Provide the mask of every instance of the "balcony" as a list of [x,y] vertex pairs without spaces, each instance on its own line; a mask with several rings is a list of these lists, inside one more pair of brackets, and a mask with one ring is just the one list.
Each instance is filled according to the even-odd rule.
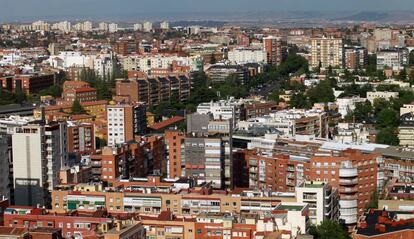
[[287,178],[291,179],[295,179],[295,174],[293,173],[288,173],[286,174]]
[[294,172],[295,170],[295,168],[293,167],[288,166],[287,169],[288,172]]
[[358,179],[340,179],[339,181],[339,185],[346,185],[344,186],[354,185],[358,184]]
[[357,217],[358,219],[357,215],[353,216],[355,215],[342,215],[341,214],[340,219],[344,220],[344,223],[347,224],[353,224],[357,223]]
[[340,200],[358,200],[358,196],[356,194],[354,195],[342,195],[340,196]]
[[356,187],[340,187],[339,190],[340,193],[356,193],[358,192],[358,188]]
[[357,169],[355,168],[341,168],[339,171],[339,177],[357,177],[358,173]]
[[340,209],[341,208],[357,208],[358,203],[357,200],[341,200],[343,199],[339,200]]

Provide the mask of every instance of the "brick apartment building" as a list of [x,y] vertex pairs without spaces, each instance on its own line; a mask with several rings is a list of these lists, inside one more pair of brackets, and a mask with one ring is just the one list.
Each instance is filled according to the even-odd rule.
[[327,182],[339,191],[340,218],[346,225],[355,225],[359,216],[363,213],[365,206],[371,199],[373,193],[382,183],[383,178],[380,178],[379,163],[382,159],[379,154],[364,154],[360,151],[354,150],[344,150],[334,155],[329,153],[324,155],[307,157],[290,156],[282,154],[260,153],[253,150],[246,150],[237,152],[236,161],[245,160],[245,164],[237,164],[238,168],[234,169],[238,174],[239,180],[244,182],[248,179],[250,188],[268,189],[281,192],[295,192],[295,187],[305,180]]
[[163,77],[143,79],[139,79],[117,80],[116,85],[116,95],[121,96],[130,96],[131,101],[138,102],[142,102],[150,106],[155,106],[162,102],[166,102],[172,100],[176,100],[183,103],[187,102],[190,96],[191,86],[191,79],[187,76],[181,75],[177,77]]
[[139,54],[140,45],[140,41],[137,39],[120,39],[115,43],[114,48],[115,53],[119,54],[123,56],[126,56],[133,53]]
[[[72,236],[76,238],[94,238],[115,239],[145,239],[145,231],[143,226],[140,222],[136,222],[129,220],[122,221],[109,218],[107,212],[103,210],[98,210],[90,214],[82,214],[76,213],[58,214],[52,211],[48,212],[46,209],[14,206],[7,208],[4,215],[6,225],[15,228],[22,228],[29,231],[29,233],[33,239],[37,238],[41,239],[46,238],[71,238]],[[82,198],[74,198],[74,200],[82,200]]]
[[115,146],[103,148],[100,154],[95,154],[91,156],[92,176],[95,181],[104,181],[112,184],[121,178],[142,177],[150,174],[165,175],[167,170],[167,165],[165,155],[164,138],[159,136],[148,136],[150,137],[136,138],[138,140]]
[[53,85],[55,81],[55,76],[52,74],[39,74],[37,73],[35,74],[20,75],[1,77],[0,79],[2,88],[11,92],[15,92],[20,91],[25,93],[29,95],[35,93],[36,93]]
[[74,123],[69,123],[68,126],[67,140],[68,146],[68,153],[80,154],[80,155],[93,153],[95,150],[95,140],[94,125],[90,123],[82,123],[78,124]]

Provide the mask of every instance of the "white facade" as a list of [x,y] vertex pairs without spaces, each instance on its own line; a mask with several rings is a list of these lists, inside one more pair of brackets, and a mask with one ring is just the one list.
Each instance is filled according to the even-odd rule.
[[414,113],[414,104],[404,104],[403,107],[400,108],[400,116],[408,113]]
[[113,60],[111,55],[101,55],[97,57],[96,57],[93,62],[93,68],[98,75],[102,77],[105,77],[112,76],[114,64],[114,60]]
[[340,113],[342,118],[345,118],[350,111],[354,111],[355,109],[355,105],[358,103],[363,103],[368,99],[364,98],[360,98],[359,96],[352,96],[354,97],[339,98],[336,100],[338,107],[338,113]]
[[77,31],[86,32],[92,31],[93,23],[89,21],[84,21],[86,22],[82,22],[76,23],[73,27],[73,29]]
[[275,113],[271,113],[268,115],[260,117],[252,118],[246,121],[242,121],[238,122],[237,127],[240,130],[248,131],[254,127],[261,126],[266,126],[274,129],[278,131],[285,137],[294,137],[298,135],[310,135],[316,137],[326,137],[326,133],[328,128],[327,116],[325,112],[321,110],[312,110],[293,109],[287,110],[279,111]]
[[135,31],[141,31],[143,29],[143,25],[139,23],[137,23],[133,25],[134,32]]
[[96,55],[85,55],[80,52],[67,51],[63,51],[58,54],[60,55],[50,56],[48,60],[47,60],[50,65],[55,68],[61,68],[80,67],[84,67],[88,68],[93,69],[93,62],[96,57]]
[[118,31],[118,24],[114,23],[110,23],[108,26],[108,30],[110,33],[114,33]]
[[42,21],[35,21],[37,22],[33,22],[31,27],[32,29],[30,30],[37,31],[49,31],[50,29],[50,24],[46,22]]
[[367,128],[362,124],[340,123],[338,123],[338,132],[333,139],[337,142],[344,143],[351,143],[364,144],[369,143],[369,138],[370,134]]
[[152,31],[153,27],[153,26],[152,22],[144,22],[143,25],[143,31],[148,32]]
[[59,22],[52,25],[52,29],[57,30],[63,31],[63,32],[67,33],[71,31],[71,23],[67,21],[61,21],[63,22]]
[[108,31],[109,29],[108,23],[102,22],[100,22],[98,27],[100,31]]
[[295,189],[297,202],[300,203],[309,203],[309,217],[312,224],[318,225],[322,223],[326,219],[337,220],[336,216],[338,215],[337,210],[336,202],[333,202],[334,198],[334,192],[330,186],[321,182],[304,182],[303,184]]
[[207,114],[211,113],[213,116],[215,120],[232,120],[233,126],[234,127],[236,123],[240,120],[240,116],[238,112],[240,112],[240,105],[222,100],[223,101],[204,103],[199,104],[197,108],[197,113],[202,114]]
[[43,125],[30,125],[17,128],[12,137],[13,167],[13,182],[15,190],[15,201],[16,205],[25,205],[36,206],[36,204],[45,205],[50,201],[49,193],[54,187],[60,183],[59,176],[59,170],[67,163],[67,147],[66,136],[67,128],[65,123],[58,123],[60,124],[41,126]]
[[237,48],[228,52],[228,60],[233,64],[239,64],[241,65],[249,63],[253,63],[266,64],[267,62],[266,52],[263,51],[263,49],[241,48]]
[[403,69],[404,65],[408,64],[408,50],[399,48],[400,49],[391,50],[387,50],[381,51],[377,53],[377,68],[378,70],[382,70],[388,67],[395,71],[397,71]]
[[199,56],[184,57],[176,56],[152,55],[144,56],[138,55],[133,56],[129,56],[121,59],[120,62],[124,70],[136,70],[141,71],[150,76],[152,69],[167,69],[171,68],[172,63],[175,62],[179,66],[190,66],[190,71],[199,71],[199,62],[202,62],[202,58]]
[[125,111],[124,107],[109,105],[107,108],[107,113],[108,135],[108,146],[113,146],[117,144],[124,143],[125,141]]
[[367,99],[373,104],[376,99],[384,99],[388,101],[389,100],[392,98],[398,98],[399,94],[398,92],[386,92],[376,91],[374,92],[367,92]]
[[170,27],[169,26],[169,22],[164,21],[160,23],[160,28],[164,30],[168,30]]

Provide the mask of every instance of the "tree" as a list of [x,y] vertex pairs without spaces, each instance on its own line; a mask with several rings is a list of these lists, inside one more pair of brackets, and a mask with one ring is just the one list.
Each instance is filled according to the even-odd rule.
[[393,145],[395,146],[399,145],[399,139],[396,133],[396,128],[392,127],[388,127],[380,130],[376,137],[376,143],[389,145]]
[[211,65],[216,64],[216,59],[214,53],[212,53],[210,59],[210,64],[213,64]]
[[334,239],[332,238],[339,239],[351,239],[351,238],[347,231],[343,229],[341,225],[338,223],[334,221],[330,220],[324,220],[321,224],[317,226],[313,225],[310,228],[309,233],[314,236],[314,239]]
[[329,80],[325,80],[320,82],[317,86],[309,90],[308,90],[307,94],[311,103],[311,104],[318,103],[324,103],[333,102],[335,99],[334,93]]
[[398,76],[398,79],[402,81],[406,81],[407,79],[407,73],[405,68],[402,69],[404,70],[401,70]]
[[380,111],[377,117],[377,128],[395,127],[398,126],[399,122],[398,121],[398,116],[397,112],[392,109],[388,108],[384,108],[384,109]]
[[370,202],[367,204],[366,205],[366,209],[377,209],[378,207],[378,194],[377,190],[373,190],[375,191],[372,193]]
[[370,116],[373,110],[373,108],[370,102],[368,101],[361,103],[357,103],[355,104],[355,108],[353,112],[353,116],[355,117],[355,121],[358,122],[365,122],[369,121]]
[[414,51],[411,51],[409,55],[409,65],[414,65]]
[[72,105],[71,109],[71,113],[75,115],[81,114],[85,114],[86,112],[84,108],[82,106],[78,100],[75,100]]

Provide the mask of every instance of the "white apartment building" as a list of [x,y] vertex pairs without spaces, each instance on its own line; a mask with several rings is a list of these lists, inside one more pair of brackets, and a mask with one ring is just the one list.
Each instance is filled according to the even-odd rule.
[[37,22],[33,22],[31,26],[31,30],[36,31],[49,31],[50,29],[50,24],[46,22],[42,21],[35,21]]
[[114,145],[123,143],[126,141],[125,128],[126,128],[125,123],[125,108],[121,106],[113,105],[108,105],[107,108],[107,113],[108,135],[108,146],[114,146]]
[[73,27],[73,29],[77,31],[86,32],[92,31],[93,23],[89,21],[84,21],[86,22],[82,22],[76,23]]
[[139,23],[137,23],[133,25],[134,32],[135,31],[142,31],[143,29],[143,25]]
[[345,118],[348,114],[350,111],[354,111],[357,103],[363,103],[368,99],[364,98],[360,98],[359,96],[351,96],[353,97],[338,98],[336,101],[336,102],[338,106],[338,113],[340,113],[342,118]]
[[151,32],[153,28],[153,26],[152,22],[147,22],[149,21],[143,23],[143,31],[147,32]]
[[168,30],[170,27],[169,26],[169,22],[164,21],[160,23],[160,28],[164,30]]
[[351,143],[364,144],[369,143],[369,138],[370,134],[368,130],[364,125],[365,124],[342,123],[338,123],[338,131],[336,135],[335,134],[334,139],[336,142],[345,143]]
[[203,61],[201,56],[197,56],[183,57],[172,55],[168,56],[164,55],[136,55],[132,56],[128,56],[120,59],[121,65],[124,70],[132,71],[133,70],[141,71],[147,74],[147,75],[151,75],[151,69],[170,69],[173,63],[179,66],[189,66],[191,71],[198,71],[202,69],[202,63]]
[[334,189],[328,184],[323,182],[315,182],[304,182],[299,186],[295,188],[296,195],[296,199],[298,203],[305,203],[309,204],[309,218],[312,224],[317,225],[321,224],[326,219],[337,221],[339,216],[338,199],[338,192]]
[[88,68],[93,69],[93,66],[94,58],[96,58],[96,55],[87,55],[80,53],[82,52],[66,51],[61,51],[58,55],[48,57],[50,58],[46,61],[50,64],[49,65],[55,68],[61,68],[80,67],[84,67]]
[[290,109],[292,110],[285,110],[270,114],[266,116],[252,118],[246,121],[242,121],[238,122],[237,128],[242,131],[248,131],[255,127],[265,126],[270,129],[268,130],[277,131],[284,137],[290,138],[299,135],[306,135],[323,138],[326,138],[328,133],[328,124],[327,115],[323,110],[318,110]]
[[59,171],[67,163],[67,128],[66,123],[55,123],[48,125],[42,125],[36,124],[24,126],[17,128],[12,136],[13,170],[13,182],[15,190],[15,201],[16,205],[21,205],[36,206],[37,204],[46,205],[51,202],[49,193],[54,187],[60,183],[59,176]]
[[63,32],[67,33],[71,31],[71,23],[67,21],[61,21],[63,22],[59,22],[52,25],[52,29],[55,30],[59,30]]
[[110,23],[108,26],[108,30],[110,33],[114,33],[118,31],[118,24],[114,23]]
[[401,70],[404,66],[408,64],[408,56],[409,54],[407,49],[405,48],[395,48],[397,49],[392,49],[384,50],[377,52],[377,69],[379,70],[383,70],[388,67],[395,71]]
[[232,120],[233,128],[241,118],[241,109],[242,105],[238,102],[233,99],[235,98],[232,98],[227,101],[225,100],[221,100],[217,102],[202,103],[198,105],[197,109],[197,113],[202,114],[212,114],[214,119],[217,120]]
[[104,54],[106,55],[100,55],[95,58],[93,62],[93,68],[98,75],[102,77],[107,77],[112,75],[114,66],[114,60],[112,56],[113,55]]
[[305,203],[287,202],[281,202],[274,210],[279,210],[286,211],[286,214],[279,215],[282,217],[276,217],[275,220],[278,230],[283,230],[290,231],[292,238],[296,238],[300,234],[306,234],[309,227],[308,213],[309,211],[309,205]]
[[384,99],[388,101],[389,100],[392,98],[398,98],[399,94],[398,92],[388,92],[377,91],[373,92],[367,92],[367,100],[371,102],[373,104],[376,99]]
[[109,30],[109,26],[108,23],[104,22],[100,22],[102,23],[99,23],[98,28],[100,31],[108,31]]
[[408,113],[414,113],[414,104],[412,103],[410,104],[404,104],[403,107],[400,108],[400,116],[401,116]]
[[242,65],[249,63],[253,63],[266,64],[267,62],[266,52],[262,49],[244,48],[237,48],[228,52],[228,60],[229,60],[231,64]]

